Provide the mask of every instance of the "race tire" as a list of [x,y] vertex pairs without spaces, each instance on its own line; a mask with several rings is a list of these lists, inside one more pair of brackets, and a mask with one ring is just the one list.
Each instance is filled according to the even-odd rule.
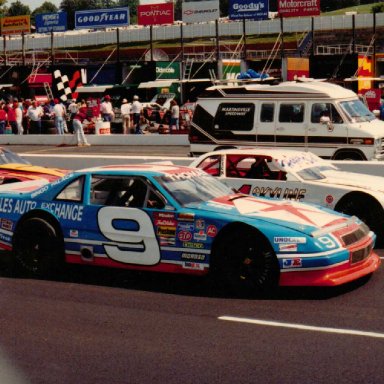
[[275,292],[279,282],[280,272],[278,261],[276,255],[265,239],[257,232],[250,230],[246,230],[245,233],[227,233],[223,242],[220,244],[215,252],[212,269],[215,280],[237,294],[251,296],[259,294],[271,294]]
[[57,274],[62,266],[64,258],[64,251],[63,238],[60,239],[57,231],[51,223],[41,218],[30,218],[22,222],[17,228],[13,241],[13,269],[15,273],[25,275],[29,277],[51,277]]
[[365,199],[362,197],[354,197],[343,202],[337,207],[337,211],[338,211],[351,216],[356,216],[364,222],[377,235],[376,246],[377,247],[384,245],[384,211],[381,205],[376,201],[372,199]]

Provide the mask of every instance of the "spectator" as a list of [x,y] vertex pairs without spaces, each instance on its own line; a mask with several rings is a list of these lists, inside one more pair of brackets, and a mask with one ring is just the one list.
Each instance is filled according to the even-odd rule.
[[79,109],[78,113],[74,116],[73,121],[73,125],[74,133],[76,136],[77,142],[77,146],[90,146],[90,144],[88,143],[84,133],[83,125],[83,121],[87,118],[86,109],[87,108],[83,107]]
[[173,130],[179,130],[179,121],[180,109],[176,101],[175,100],[171,100],[171,108],[170,127],[170,131]]
[[5,108],[5,104],[4,102],[0,102],[0,134],[4,134],[5,133],[5,129],[7,120],[7,114]]
[[111,122],[113,120],[114,116],[114,114],[112,104],[110,101],[110,99],[111,99],[109,95],[105,95],[107,96],[104,96],[104,99],[100,106],[100,111],[103,121]]
[[54,99],[54,105],[53,110],[55,122],[55,126],[59,135],[64,135],[64,123],[65,111],[64,106],[60,103],[58,99]]
[[130,115],[131,111],[131,105],[132,104],[128,103],[127,99],[123,99],[122,102],[121,108],[121,112],[123,128],[123,133],[126,134],[130,133],[131,125],[131,119]]
[[133,98],[133,102],[131,107],[131,111],[133,115],[133,122],[135,129],[135,134],[141,134],[143,133],[140,127],[140,119],[142,111],[142,105],[140,101],[139,102],[139,98],[136,94]]
[[17,128],[17,134],[22,135],[24,131],[22,123],[23,121],[23,112],[18,102],[14,102],[13,106],[15,113]]
[[68,110],[70,114],[70,120],[74,120],[73,119],[78,112],[79,110],[79,108],[76,102],[76,99],[72,99],[72,100],[68,107]]
[[36,100],[33,100],[31,106],[28,108],[27,115],[30,120],[30,133],[35,134],[41,134],[41,119],[43,115],[43,110],[41,106],[39,106]]
[[18,132],[17,124],[16,119],[16,112],[12,103],[10,102],[6,105],[5,109],[7,114],[8,125],[9,125],[11,129],[13,134],[17,134]]

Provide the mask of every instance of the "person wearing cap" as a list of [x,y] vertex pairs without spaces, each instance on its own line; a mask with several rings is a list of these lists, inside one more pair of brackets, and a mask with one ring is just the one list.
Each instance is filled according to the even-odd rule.
[[124,98],[122,101],[121,110],[122,121],[123,127],[123,133],[126,134],[130,133],[131,125],[131,119],[130,115],[131,111],[131,105],[132,104],[128,103],[128,100]]
[[140,121],[142,110],[142,105],[140,101],[139,102],[139,98],[136,94],[133,98],[133,102],[131,107],[131,111],[133,115],[133,122],[135,129],[135,134],[139,134],[143,133],[140,127]]
[[64,107],[56,97],[54,100],[53,115],[54,113],[55,126],[59,135],[64,135],[64,126],[65,109]]
[[103,121],[111,122],[113,120],[114,116],[114,114],[110,96],[109,95],[105,95],[107,96],[104,96],[104,99],[100,106],[100,112],[103,119]]

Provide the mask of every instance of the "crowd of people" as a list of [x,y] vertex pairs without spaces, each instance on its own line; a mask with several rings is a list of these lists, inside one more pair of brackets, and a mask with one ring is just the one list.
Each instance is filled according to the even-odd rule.
[[[121,102],[120,107],[113,107],[110,95],[105,95],[100,102],[72,99],[67,104],[56,98],[47,102],[39,101],[35,99],[27,100],[11,97],[6,101],[0,101],[0,134],[13,134],[17,135],[28,134],[39,134],[54,133],[61,135],[68,133],[76,135],[78,146],[89,146],[84,131],[91,132],[90,128],[94,128],[95,124],[98,120],[111,123],[115,121],[116,110],[120,112],[123,134],[143,134],[143,120],[146,120],[143,106],[138,95],[134,95],[130,103],[125,97]],[[172,100],[170,109],[167,111],[170,117],[169,122],[169,130],[179,130],[179,118],[180,110],[176,101]]]

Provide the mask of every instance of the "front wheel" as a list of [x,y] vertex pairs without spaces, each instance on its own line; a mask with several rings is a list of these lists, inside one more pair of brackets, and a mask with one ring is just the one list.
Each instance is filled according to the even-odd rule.
[[13,240],[13,264],[15,272],[23,274],[32,277],[43,277],[50,276],[58,272],[62,264],[64,257],[64,250],[63,239],[59,237],[57,231],[51,223],[41,218],[31,218],[22,222],[18,227]]
[[252,295],[260,293],[264,294],[274,292],[278,285],[280,273],[278,261],[274,252],[267,242],[260,234],[248,229],[241,233],[231,233],[222,238],[222,243],[218,245],[213,258],[213,271],[216,279],[239,294]]

